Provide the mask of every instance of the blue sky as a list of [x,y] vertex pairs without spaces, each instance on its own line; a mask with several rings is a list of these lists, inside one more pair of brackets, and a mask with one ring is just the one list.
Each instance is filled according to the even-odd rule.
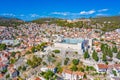
[[16,17],[25,20],[30,20],[42,17],[55,17],[71,19],[82,17],[89,17],[102,16],[106,16],[119,15],[120,14],[120,10],[119,3],[120,5],[120,0],[0,0],[0,15],[3,16],[7,16]]

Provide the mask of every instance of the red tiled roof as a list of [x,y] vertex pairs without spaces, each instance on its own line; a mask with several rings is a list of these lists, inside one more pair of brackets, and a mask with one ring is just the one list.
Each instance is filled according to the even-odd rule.
[[98,68],[103,69],[107,69],[108,67],[108,65],[104,64],[98,64]]
[[53,66],[47,66],[47,68],[51,68],[49,69],[56,68]]
[[114,64],[114,66],[116,69],[120,69],[120,64]]
[[14,65],[12,64],[11,63],[8,67],[8,69],[14,68]]
[[68,74],[72,74],[80,76],[84,76],[85,73],[78,71],[73,72],[73,71],[65,69],[64,68],[63,72]]
[[0,58],[0,61],[2,61],[2,58]]
[[35,80],[41,80],[38,76]]
[[73,72],[73,74],[81,76],[84,76],[84,73],[79,71],[75,71],[77,72]]
[[113,68],[115,66],[113,65],[108,65],[108,68]]
[[0,79],[3,78],[3,74],[0,74]]
[[120,64],[114,64],[114,67],[120,67]]
[[70,70],[64,69],[63,72],[65,73],[72,74],[72,71]]

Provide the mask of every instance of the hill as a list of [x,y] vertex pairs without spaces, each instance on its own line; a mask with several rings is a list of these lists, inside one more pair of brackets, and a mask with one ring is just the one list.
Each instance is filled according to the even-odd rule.
[[56,18],[41,18],[39,19],[38,19],[31,21],[39,24],[48,23],[56,23],[56,21],[59,21],[64,19]]
[[[74,26],[74,27],[83,27],[81,26],[81,22],[75,22],[75,23],[73,22],[73,23],[68,22],[66,19],[60,19],[60,18],[40,18],[40,19],[34,20],[32,22],[38,23],[38,24],[48,23],[48,24],[57,24],[58,26],[64,26],[64,27],[67,26],[67,27],[73,27]],[[78,24],[80,24],[78,25]],[[80,26],[79,26],[80,25]]]
[[16,26],[24,23],[24,21],[20,19],[17,18],[5,17],[0,16],[0,26],[12,27],[16,27]]
[[120,23],[120,16],[114,16],[102,17],[103,16],[99,17],[93,18],[91,20],[95,21],[99,23],[106,23],[104,22],[108,23],[106,22],[116,23]]
[[88,19],[91,21],[85,21],[85,19],[81,18],[78,19],[73,21],[69,22],[67,20],[56,18],[42,18],[35,20],[31,21],[39,24],[45,23],[52,24],[53,24],[53,23],[58,25],[59,26],[75,27],[84,28],[95,28],[100,29],[106,32],[106,31],[110,31],[120,28],[120,16],[111,16],[107,17],[100,17],[92,18]]
[[120,16],[110,16],[108,17],[103,17],[91,18],[91,22],[94,24],[99,24],[101,26],[101,30],[105,31],[109,31],[114,30],[120,28]]

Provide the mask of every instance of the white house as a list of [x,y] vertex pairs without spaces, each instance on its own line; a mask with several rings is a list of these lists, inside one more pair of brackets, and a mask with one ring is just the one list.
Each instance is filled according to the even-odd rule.
[[46,72],[46,71],[50,70],[54,72],[55,67],[53,66],[46,66],[48,67],[43,67],[40,69],[42,72]]
[[83,76],[86,75],[82,72],[80,72],[78,71],[74,72],[70,70],[63,70],[62,75],[64,79],[65,80],[76,80],[83,79]]
[[120,80],[120,77],[111,77],[111,80]]
[[96,67],[97,72],[98,72],[102,73],[107,72],[108,69],[108,65],[104,64],[97,64]]
[[21,42],[18,40],[3,40],[2,43],[8,45],[14,45],[12,46],[19,44]]
[[72,71],[68,70],[63,70],[62,75],[64,79],[65,80],[72,80]]
[[73,72],[73,80],[76,80],[83,79],[83,78],[85,74],[83,72],[75,71],[77,72]]

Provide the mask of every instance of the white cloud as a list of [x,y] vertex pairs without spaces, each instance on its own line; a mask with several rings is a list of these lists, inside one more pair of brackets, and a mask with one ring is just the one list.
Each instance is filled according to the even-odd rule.
[[79,13],[69,13],[74,16],[78,15],[82,15]]
[[65,16],[69,14],[69,12],[52,12],[52,14],[59,15],[64,15]]
[[24,17],[26,15],[22,14],[21,13],[20,17]]
[[30,14],[30,17],[35,18],[35,17],[39,17],[39,15],[37,14]]
[[81,11],[80,14],[83,15],[88,15],[93,14],[97,11],[93,10],[89,10],[91,11]]
[[97,16],[108,16],[108,14],[104,14],[101,13],[97,14],[95,15]]
[[4,16],[8,16],[15,17],[17,15],[10,13],[4,13],[0,15]]
[[98,10],[98,12],[104,12],[110,10],[108,9],[100,9],[102,10]]
[[92,14],[96,12],[95,10],[92,10],[88,11],[82,11],[78,13],[68,12],[52,12],[51,14],[57,15],[68,16],[74,16],[83,15],[87,15]]

